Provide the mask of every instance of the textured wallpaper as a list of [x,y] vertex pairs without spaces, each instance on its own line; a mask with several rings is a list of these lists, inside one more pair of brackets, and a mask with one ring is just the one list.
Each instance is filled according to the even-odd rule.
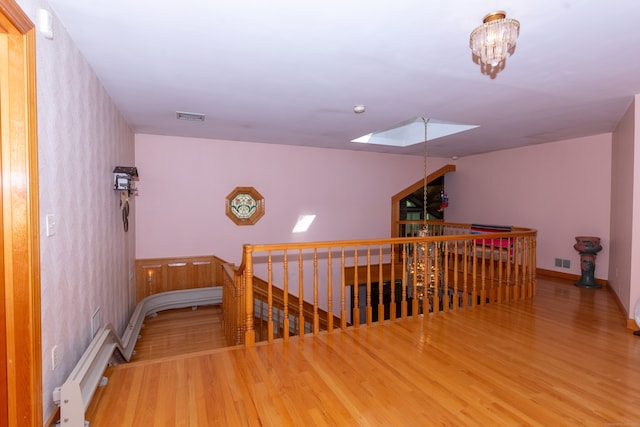
[[[63,383],[91,341],[91,317],[99,309],[100,324],[112,323],[122,334],[135,303],[134,265],[135,255],[135,224],[131,215],[129,233],[124,233],[119,204],[119,194],[112,189],[112,173],[114,166],[134,166],[134,136],[98,79],[60,23],[54,17],[54,40],[48,40],[38,33],[36,41],[38,122],[41,249],[43,415],[45,421],[56,408],[52,400],[52,390]],[[19,0],[21,6],[35,23],[39,7],[50,9],[45,1]],[[45,232],[47,214],[55,215],[58,233],[48,238]],[[60,365],[52,371],[51,351],[55,345],[58,349]]]

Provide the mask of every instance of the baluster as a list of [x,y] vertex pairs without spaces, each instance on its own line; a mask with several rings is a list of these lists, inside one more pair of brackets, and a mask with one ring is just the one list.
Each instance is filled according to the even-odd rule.
[[426,315],[430,312],[429,303],[429,289],[432,285],[431,280],[431,274],[433,266],[432,262],[433,262],[432,250],[430,242],[421,242],[422,248],[422,263],[423,267],[422,276],[423,274],[422,283],[423,288],[422,290],[423,294],[421,303],[422,313]]
[[314,277],[313,284],[313,332],[316,336],[319,332],[319,326],[318,303],[318,265],[317,248],[314,248],[313,257],[313,273]]
[[515,261],[513,268],[514,269],[513,282],[513,299],[516,300],[520,299],[520,266],[523,260],[520,257],[520,251],[517,244],[513,249],[513,253]]
[[402,245],[402,271],[403,273],[401,281],[401,318],[406,318],[408,314],[408,304],[406,296],[407,296],[407,284],[406,282],[408,274],[407,269],[407,242]]
[[492,302],[497,301],[498,284],[496,282],[496,278],[495,267],[496,261],[495,257],[496,253],[493,247],[493,239],[489,240],[485,240],[485,251],[489,250],[488,251],[489,263],[489,271],[491,287],[491,298],[490,296]]
[[327,306],[327,329],[329,332],[333,331],[333,322],[334,318],[333,314],[332,297],[332,278],[333,274],[332,267],[332,249],[328,248],[327,268],[328,272],[327,281],[327,297],[328,301]]
[[522,267],[521,273],[521,278],[519,290],[519,299],[523,299],[526,294],[526,280],[528,276],[528,265],[526,257],[526,248],[524,244],[524,237],[519,237],[521,245],[520,252]]
[[535,267],[537,262],[536,256],[536,252],[537,240],[535,237],[530,237],[530,260],[531,264],[530,273],[530,285],[531,289],[529,297],[534,297],[536,293],[536,271]]
[[272,342],[274,337],[273,336],[274,331],[273,322],[273,317],[272,313],[273,309],[273,293],[272,289],[273,285],[272,276],[273,278],[272,269],[272,256],[271,251],[268,251],[268,287],[267,304],[268,312],[267,327],[268,341]]
[[283,336],[285,341],[288,341],[290,332],[289,327],[289,321],[288,298],[289,294],[288,273],[288,263],[287,252],[285,249],[283,256],[283,275],[284,273],[283,282]]
[[[441,281],[440,274],[440,264],[441,260],[440,255],[439,242],[435,241],[430,243],[433,249],[433,271],[434,275],[433,282],[433,295],[439,294],[439,290],[442,288],[446,294],[448,291],[448,283]],[[425,314],[428,313],[428,306]],[[427,300],[429,300],[427,295]]]
[[[442,243],[443,253],[442,251],[443,261],[443,286],[449,283],[449,278],[450,280],[449,273],[449,241],[445,241]],[[454,281],[458,279],[454,271]],[[444,232],[444,228],[442,231]]]
[[[451,303],[449,294],[450,282],[446,280],[442,283],[443,301],[443,310],[448,311]],[[462,255],[454,257],[454,270],[456,270],[456,273],[453,278],[453,290],[454,294],[453,307],[455,310],[455,294],[458,287],[459,275],[457,271],[460,267],[458,263],[459,256],[464,256]],[[456,255],[458,252],[459,248],[456,241],[455,251]],[[439,295],[439,292],[434,291],[434,295],[437,294]],[[435,301],[434,303],[434,313],[435,311]],[[438,301],[438,310],[440,305]],[[464,269],[464,262],[462,262],[463,267]]]
[[[413,254],[412,259],[413,268],[412,283],[413,296],[412,305],[412,317],[418,316],[419,308],[419,303],[417,283],[417,277],[418,264],[417,260],[418,256],[418,250],[417,250],[419,243],[413,243],[412,250]],[[423,287],[424,289],[424,282]]]
[[509,287],[504,284],[502,276],[503,259],[504,255],[504,249],[502,243],[502,238],[500,238],[500,243],[498,249],[498,281],[497,302],[500,304],[503,300],[503,293],[505,293],[505,301],[508,302],[509,300]]
[[[472,300],[471,304],[474,308],[478,303],[477,268],[477,264],[472,260],[471,268],[472,276],[471,278],[472,282]],[[467,241],[464,248],[465,253],[467,253],[467,249],[470,245],[472,251],[474,250],[472,241]]]
[[341,324],[341,329],[346,329],[347,325],[347,318],[345,292],[346,292],[345,269],[345,256],[344,245],[341,249],[341,302],[340,300],[341,314],[340,318]]
[[299,277],[298,308],[298,319],[299,317],[298,326],[298,332],[299,336],[303,336],[305,332],[304,329],[305,320],[304,317],[304,299],[303,276],[303,250],[299,248],[299,258],[298,262],[299,270]]
[[358,262],[357,247],[354,247],[354,272],[353,287],[354,291],[353,293],[354,297],[353,306],[354,307],[353,312],[353,317],[352,322],[355,327],[359,327],[360,323],[359,294],[358,266]]
[[366,324],[371,326],[372,320],[372,314],[371,291],[371,250],[370,246],[367,246],[367,252],[366,256],[367,262],[367,271],[366,294]]
[[473,256],[474,262],[481,262],[480,268],[481,282],[481,303],[482,305],[486,304],[487,295],[486,284],[486,275],[485,258],[484,249],[481,247],[480,257],[478,257],[478,253],[477,249],[478,245],[478,241],[474,239],[473,248]]
[[513,249],[512,249],[509,257],[509,261],[506,266],[506,279],[505,279],[509,286],[509,290],[510,296],[512,293],[511,288],[515,285],[512,281],[512,273],[514,268],[515,268],[517,261],[516,256],[515,258],[516,248],[517,244],[514,244]]
[[379,272],[378,283],[378,293],[379,297],[378,302],[378,322],[384,322],[384,304],[383,297],[384,293],[383,270],[383,252],[382,245],[380,245],[379,250],[379,261],[378,268]]
[[395,251],[396,245],[392,244],[390,246],[391,251],[390,256],[390,269],[391,267],[390,276],[391,281],[390,286],[390,318],[392,321],[396,320],[396,309],[395,272],[396,267],[395,266],[396,261],[395,256]]
[[[468,301],[469,297],[469,288],[468,284],[469,280],[469,276],[468,272],[470,265],[466,262],[464,262],[462,267],[463,281],[463,297],[464,299],[463,304],[466,308],[470,305]],[[464,260],[468,258],[468,246],[466,242],[462,242],[462,248],[461,248]],[[471,298],[474,298],[473,294]]]
[[249,246],[245,246],[245,258],[246,262],[245,271],[246,276],[245,285],[245,345],[249,347],[253,346],[255,343],[254,316],[254,306],[253,283],[253,272],[252,251]]

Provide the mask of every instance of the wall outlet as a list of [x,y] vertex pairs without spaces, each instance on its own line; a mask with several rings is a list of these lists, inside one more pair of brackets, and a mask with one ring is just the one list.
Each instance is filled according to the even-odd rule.
[[562,267],[562,262],[563,260],[559,258],[555,258],[555,267]]
[[56,344],[51,350],[51,369],[54,370],[56,369],[59,363],[59,356],[58,347]]
[[570,268],[570,260],[562,260],[562,267],[568,269]]

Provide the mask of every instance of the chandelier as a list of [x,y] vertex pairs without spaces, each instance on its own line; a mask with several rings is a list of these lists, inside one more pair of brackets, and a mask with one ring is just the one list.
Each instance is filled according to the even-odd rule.
[[487,14],[483,19],[483,24],[473,30],[470,36],[470,47],[474,56],[478,58],[482,64],[489,72],[504,68],[507,55],[511,55],[515,49],[516,42],[519,34],[520,24],[516,19],[506,19],[506,12],[502,11],[497,11]]
[[[421,301],[429,293],[427,265],[425,264],[425,260],[428,256],[428,248],[426,242],[419,242],[416,247],[414,256],[415,264],[416,298]],[[429,119],[423,118],[425,132],[423,146],[424,177],[423,186],[423,216],[422,214],[423,223],[418,235],[422,237],[429,235],[427,222],[428,216],[428,203],[427,196],[428,192],[427,157],[427,131]]]

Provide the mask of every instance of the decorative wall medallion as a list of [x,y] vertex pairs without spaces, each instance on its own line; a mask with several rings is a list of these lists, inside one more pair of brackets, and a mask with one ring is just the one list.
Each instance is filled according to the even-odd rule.
[[264,215],[265,209],[264,197],[253,187],[236,187],[226,198],[226,215],[237,225],[253,225]]

